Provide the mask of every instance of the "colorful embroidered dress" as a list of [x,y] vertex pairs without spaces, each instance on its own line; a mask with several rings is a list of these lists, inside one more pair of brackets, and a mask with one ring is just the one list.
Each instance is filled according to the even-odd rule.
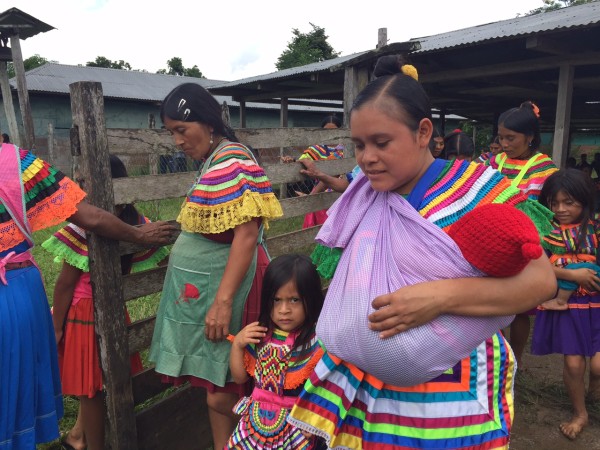
[[5,264],[34,261],[29,249],[33,246],[32,232],[61,223],[76,212],[78,204],[86,195],[76,184],[50,165],[26,150],[22,150],[11,144],[3,144],[0,148],[0,450],[34,449],[36,443],[51,441],[59,436],[58,420],[64,415],[54,333],[48,302],[39,269],[34,265],[18,269],[6,270]]
[[530,199],[537,200],[546,179],[558,169],[550,157],[541,153],[537,153],[527,160],[511,159],[507,158],[506,153],[499,153],[499,154],[485,161],[484,164],[498,170],[513,182],[513,185],[528,195]]
[[304,351],[298,348],[292,349],[296,334],[276,329],[265,338],[265,342],[257,346],[252,344],[245,349],[244,361],[248,374],[253,377],[255,384],[251,396],[242,398],[232,410],[242,417],[225,448],[251,450],[261,449],[268,450],[306,450],[313,447],[314,439],[308,439],[296,428],[285,421],[302,386],[323,354],[315,335],[311,339],[309,348]]
[[[261,222],[266,229],[270,220],[282,216],[281,207],[263,170],[254,160],[250,150],[240,144],[224,141],[213,152],[203,164],[196,180],[189,191],[178,218],[182,231],[171,251],[149,357],[155,363],[157,372],[170,377],[193,377],[207,381],[219,387],[232,380],[229,371],[229,357],[230,345],[227,341],[214,343],[206,340],[204,330],[206,313],[212,305],[229,257],[234,227],[252,221]],[[252,262],[233,299],[230,332],[235,334],[240,330],[245,303],[252,284],[256,269],[256,250]]]
[[[477,449],[507,448],[513,416],[513,381],[515,366],[512,351],[499,331],[481,343],[465,358],[431,381],[408,387],[388,385],[372,375],[326,351],[306,384],[288,419],[290,423],[325,438],[333,449],[397,450],[414,448],[457,449]],[[429,226],[422,227],[431,236],[431,250],[412,245],[414,234],[400,235],[393,230],[388,219],[371,221],[371,229],[361,228],[362,220],[369,215],[377,197],[386,194],[390,202],[390,212],[403,211],[400,196],[390,193],[374,193],[360,174],[331,209],[329,218],[316,239],[330,250],[320,246],[315,255],[324,274],[335,272],[317,328],[317,337],[340,342],[345,339],[350,348],[358,344],[351,335],[330,336],[326,329],[334,321],[341,324],[354,320],[357,314],[363,322],[372,310],[370,296],[364,296],[364,306],[350,305],[334,318],[327,315],[331,303],[344,303],[336,279],[358,270],[369,240],[377,240],[372,252],[376,256],[385,248],[401,249],[405,259],[413,264],[412,274],[430,271],[427,257],[442,242],[430,226],[446,230],[469,210],[491,202],[512,204],[521,209],[529,209],[531,214],[545,221],[546,211],[530,202],[499,173],[476,163],[437,160],[413,190],[407,200]],[[415,361],[406,360],[401,367],[389,361],[396,356],[383,353],[373,346],[367,364],[378,364],[378,360],[400,372],[411,373],[414,365],[419,371],[423,365],[419,360],[430,358],[423,350]],[[355,283],[358,289],[377,283],[385,274],[367,265],[361,270],[372,279],[368,282],[347,278],[347,283]],[[438,336],[426,327],[412,344],[417,347]],[[364,202],[363,194],[369,195],[369,188],[374,198],[372,202]],[[454,265],[457,260],[448,260],[448,266]],[[336,259],[340,263],[335,271]]]
[[[579,355],[590,357],[600,351],[600,292],[588,292],[580,287],[569,298],[567,310],[561,311],[544,310],[541,306],[537,309],[532,340],[532,354],[543,355],[554,353],[562,354]],[[597,220],[590,220],[587,226],[585,241],[578,248],[580,224],[560,225],[555,222],[555,228],[543,241],[544,246],[550,254],[550,260],[555,266],[560,267],[579,265],[597,270],[596,260],[600,233],[600,227]],[[568,288],[561,285],[559,279],[559,287]]]
[[[90,279],[87,241],[85,230],[73,224],[69,224],[55,233],[42,244],[45,249],[55,256],[54,261],[58,263],[65,262],[81,270],[82,273],[76,285],[66,321],[63,337],[59,345],[59,364],[64,395],[86,396],[92,398],[103,389],[103,381],[96,336],[92,290]],[[140,251],[132,256],[131,272],[137,272],[156,267],[158,263],[168,256],[168,249],[163,247]],[[139,353],[131,356],[132,373],[137,373],[143,369]],[[146,217],[139,216],[138,224],[150,222]],[[126,322],[130,323],[129,316],[126,309]]]

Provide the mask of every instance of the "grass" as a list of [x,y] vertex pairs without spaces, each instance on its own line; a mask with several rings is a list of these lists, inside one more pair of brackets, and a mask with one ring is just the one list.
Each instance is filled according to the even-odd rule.
[[[53,299],[54,286],[62,264],[53,262],[53,256],[39,245],[66,224],[62,224],[47,229],[34,232],[34,240],[36,245],[32,251],[40,267],[44,281],[50,305],[54,304]],[[172,220],[176,218],[181,206],[182,198],[143,202],[136,205],[138,210],[153,221],[160,220]],[[140,320],[156,314],[160,298],[160,292],[151,295],[139,298],[128,302],[127,305],[132,321]],[[79,403],[76,397],[65,396],[63,400],[64,408],[64,416],[60,423],[61,436],[73,427],[77,416]],[[278,220],[271,223],[267,235],[272,236],[302,229],[303,216],[294,218]],[[37,445],[37,450],[61,450],[59,440],[48,443]],[[142,358],[145,368],[148,364],[147,357],[148,349],[142,352]],[[154,401],[160,400],[166,394],[162,393]],[[300,249],[301,252],[309,252],[311,249]],[[136,409],[145,406],[140,404]]]

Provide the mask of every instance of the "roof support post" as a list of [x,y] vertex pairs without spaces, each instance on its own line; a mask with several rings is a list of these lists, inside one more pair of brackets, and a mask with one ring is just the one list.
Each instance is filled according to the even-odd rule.
[[35,149],[35,139],[32,115],[25,75],[24,63],[21,50],[19,34],[10,36],[10,42],[11,46],[13,63],[17,85],[17,88],[23,126],[23,138],[20,143],[22,148],[31,149]]
[[17,145],[21,145],[19,137],[19,133],[13,101],[12,93],[10,88],[6,61],[0,61],[0,86],[8,128],[8,133],[11,138],[12,142],[17,143]]
[[558,87],[555,126],[552,154],[553,161],[559,167],[565,167],[568,154],[569,145],[570,127],[573,88],[574,72],[574,66],[568,64],[564,64],[560,66]]

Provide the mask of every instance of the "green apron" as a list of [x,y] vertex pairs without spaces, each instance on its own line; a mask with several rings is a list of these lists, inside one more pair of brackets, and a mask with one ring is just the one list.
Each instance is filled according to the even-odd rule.
[[[205,315],[212,305],[228,260],[231,244],[215,242],[199,234],[182,231],[172,248],[157,316],[149,357],[156,365],[155,372],[174,377],[189,375],[207,380],[218,386],[224,386],[226,382],[233,381],[229,372],[229,357],[231,346],[230,341],[212,342],[205,338]],[[237,334],[241,328],[244,305],[252,284],[256,269],[257,253],[255,249],[250,266],[234,296],[232,308],[232,315],[229,329],[231,334]],[[217,148],[203,165],[200,177],[204,176],[213,158],[221,148]]]

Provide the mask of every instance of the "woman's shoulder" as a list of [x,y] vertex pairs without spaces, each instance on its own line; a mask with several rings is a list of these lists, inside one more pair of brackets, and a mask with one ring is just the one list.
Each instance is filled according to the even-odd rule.
[[250,148],[238,142],[226,141],[217,149],[213,158],[212,165],[220,164],[221,163],[232,160],[249,161],[254,161],[254,157]]

